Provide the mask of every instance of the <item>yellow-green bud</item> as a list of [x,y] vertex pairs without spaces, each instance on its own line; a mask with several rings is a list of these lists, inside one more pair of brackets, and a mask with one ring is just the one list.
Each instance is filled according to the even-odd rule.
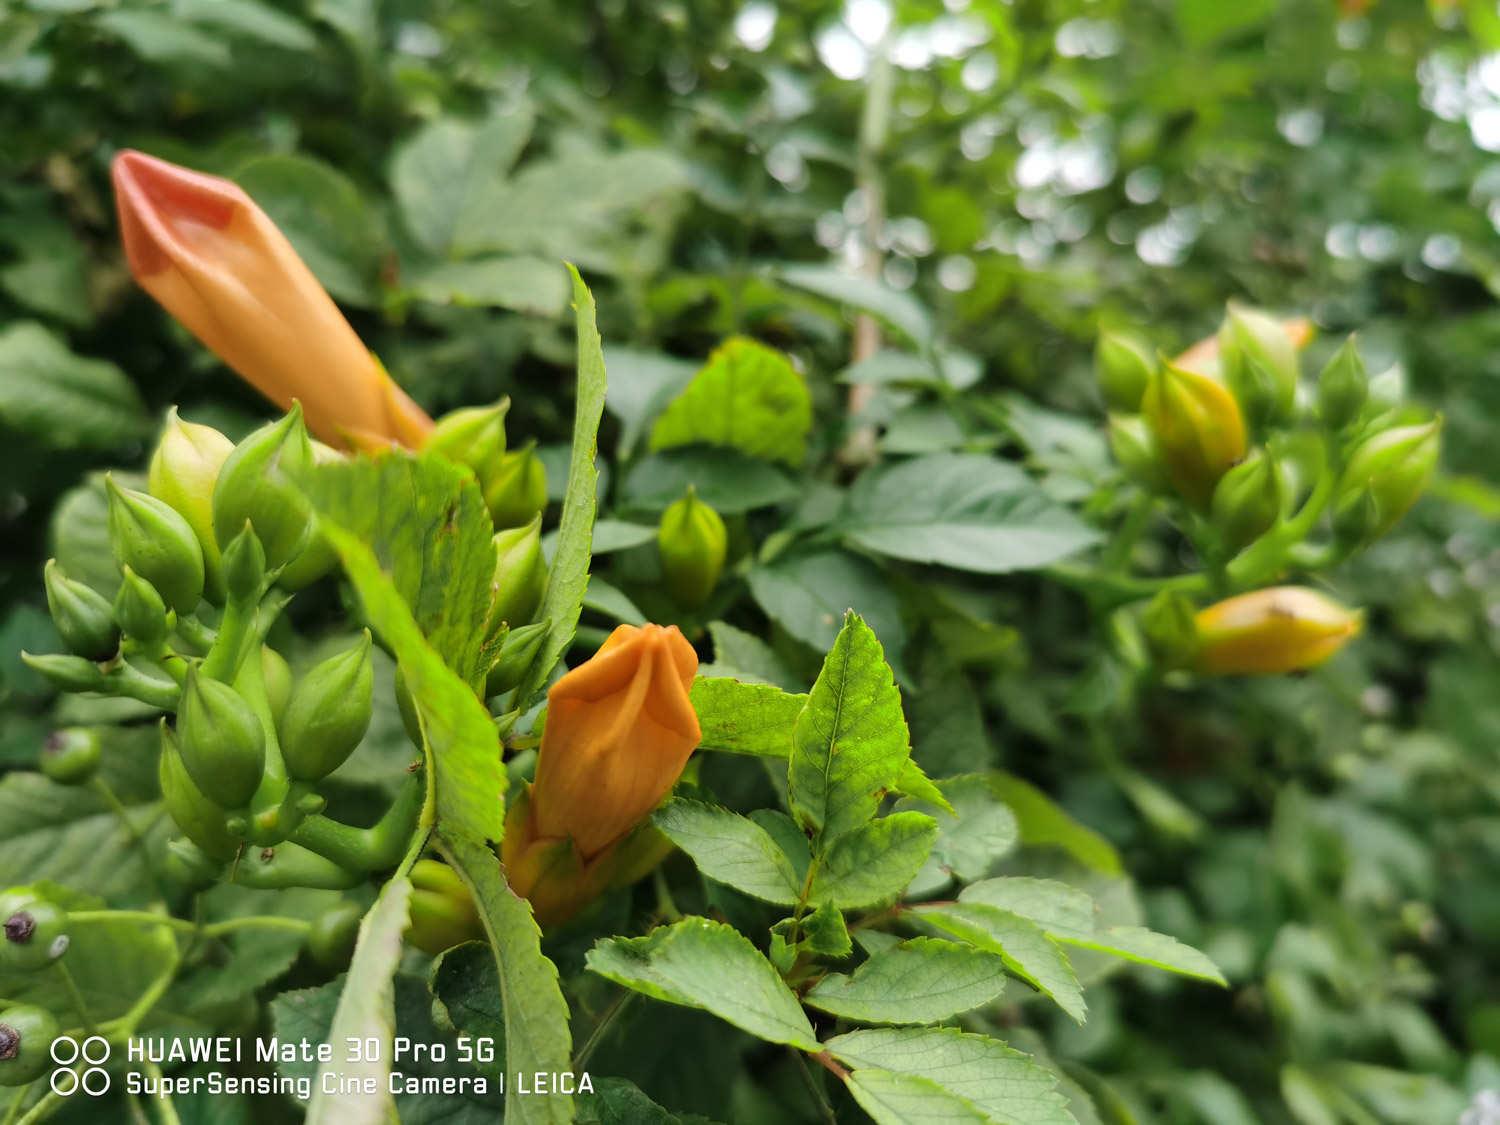
[[517,686],[525,672],[529,669],[549,631],[549,625],[544,621],[508,630],[502,643],[500,654],[487,675],[486,692],[489,696],[498,695]]
[[260,785],[265,767],[265,731],[251,706],[230,685],[208,678],[191,667],[187,674],[178,715],[177,738],[182,761],[198,790],[223,809],[237,809],[246,805]]
[[525,526],[497,532],[494,537],[496,561],[492,585],[492,599],[489,620],[493,628],[504,622],[515,629],[530,622],[541,602],[547,582],[547,570],[541,547],[540,535],[541,517],[535,514]]
[[1106,329],[1100,333],[1095,350],[1095,371],[1099,386],[1107,406],[1111,411],[1129,414],[1139,411],[1144,393],[1157,366],[1157,361],[1151,349],[1131,334]]
[[40,771],[52,781],[65,785],[77,785],[89,780],[96,772],[102,756],[101,737],[96,729],[85,727],[70,727],[56,730],[44,741],[38,764]]
[[212,498],[219,471],[235,447],[229,438],[212,427],[183,421],[174,406],[168,413],[166,424],[148,468],[148,491],[183,516],[196,535],[204,558],[206,586],[211,594],[218,596],[222,588],[219,570],[220,550],[213,531]]
[[169,840],[163,856],[163,873],[173,883],[184,890],[194,892],[203,890],[217,882],[223,870],[223,862],[215,860],[189,838]]
[[1253,427],[1259,428],[1291,416],[1295,403],[1299,372],[1296,348],[1278,320],[1262,312],[1231,303],[1219,335],[1220,359],[1224,379]]
[[1112,454],[1116,462],[1130,479],[1151,492],[1167,492],[1170,486],[1162,459],[1153,435],[1143,419],[1137,415],[1110,414],[1108,422],[1108,438]]
[[342,765],[358,745],[369,727],[372,710],[373,674],[370,633],[366,630],[356,646],[321,662],[295,684],[278,729],[282,754],[289,777],[311,782],[320,780]]
[[58,632],[65,644],[72,652],[92,660],[105,660],[116,652],[120,636],[109,602],[99,593],[82,583],[67,577],[55,559],[47,561],[44,571],[44,583],[49,610]]
[[727,551],[727,531],[723,520],[715,510],[697,497],[695,490],[690,486],[686,494],[667,508],[661,518],[658,529],[658,551],[667,590],[679,604],[690,609],[699,607],[708,599],[722,574]]
[[191,612],[202,596],[205,578],[203,553],[193,530],[184,518],[164,502],[146,493],[120,487],[107,474],[106,483],[109,508],[108,521],[111,544],[116,557],[157,589],[166,605],[183,614]]
[[503,454],[484,489],[484,498],[496,529],[523,527],[544,510],[547,503],[547,485],[545,468],[535,451],[533,440],[520,449]]
[[1211,519],[1223,542],[1230,550],[1237,551],[1256,539],[1272,527],[1280,517],[1284,495],[1282,476],[1278,464],[1262,450],[1255,450],[1240,464],[1228,471],[1216,486],[1211,505]]
[[315,534],[313,510],[301,487],[312,467],[314,456],[298,405],[294,404],[290,412],[280,420],[256,430],[239,443],[221,468],[213,498],[213,525],[216,540],[224,551],[249,521],[262,545],[266,566],[272,570],[285,566],[309,547]]
[[1247,441],[1243,417],[1235,398],[1224,385],[1208,375],[1167,363],[1154,374],[1143,401],[1143,413],[1154,437],[1172,487],[1200,512],[1207,509],[1219,479],[1245,456]]
[[490,406],[467,407],[452,411],[438,419],[422,448],[424,453],[432,453],[473,470],[482,492],[488,493],[506,449],[505,418],[511,402],[507,397]]
[[1363,410],[1369,396],[1369,376],[1356,346],[1355,337],[1351,335],[1323,368],[1318,380],[1317,395],[1319,416],[1326,425],[1335,430],[1343,429],[1357,420]]
[[1384,534],[1409,510],[1425,489],[1437,465],[1441,443],[1441,418],[1427,423],[1395,427],[1375,434],[1361,443],[1350,457],[1341,476],[1336,495],[1335,521],[1344,525],[1340,532],[1347,535],[1357,513],[1362,532],[1359,542],[1367,542]]
[[293,689],[293,677],[287,661],[275,650],[263,644],[261,651],[261,671],[270,710],[274,721],[279,724],[285,711]]
[[470,892],[459,876],[450,867],[432,860],[419,860],[413,868],[410,877],[413,887],[410,902],[410,921],[406,936],[408,943],[434,956],[455,945],[482,937],[483,929]]
[[125,635],[146,649],[153,649],[166,639],[169,629],[166,606],[158,591],[127,564],[122,569],[123,578],[114,603],[115,617]]
[[1190,602],[1180,594],[1169,591],[1161,591],[1149,602],[1142,613],[1141,628],[1153,656],[1165,668],[1180,668],[1189,666],[1195,658],[1197,647],[1197,636],[1193,608]]
[[225,825],[226,818],[223,809],[205,796],[193,781],[183,763],[177,737],[163,719],[161,726],[161,751],[158,774],[164,803],[177,828],[206,854],[222,862],[234,858],[242,843],[229,833]]

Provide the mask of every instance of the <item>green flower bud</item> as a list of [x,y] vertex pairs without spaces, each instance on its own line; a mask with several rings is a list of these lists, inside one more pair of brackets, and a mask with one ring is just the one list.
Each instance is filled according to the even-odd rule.
[[45,1009],[29,1004],[11,1006],[0,1012],[0,1086],[11,1087],[24,1086],[40,1078],[56,1066],[51,1057],[52,1044],[60,1034],[60,1028],[54,1016]]
[[483,929],[470,892],[456,872],[446,865],[432,860],[420,860],[413,867],[410,877],[413,887],[410,902],[410,921],[406,936],[408,943],[434,956],[455,945],[483,937]]
[[466,466],[473,471],[483,492],[489,492],[506,449],[505,418],[511,403],[507,396],[491,406],[469,407],[452,411],[437,420],[423,447],[423,452],[436,454],[456,464]]
[[185,683],[178,715],[177,733],[182,761],[198,790],[223,809],[244,808],[259,786],[265,769],[265,733],[252,707],[229,685],[209,678],[190,667]]
[[505,453],[500,459],[484,489],[484,498],[496,529],[523,527],[544,510],[547,503],[547,485],[545,468],[535,452],[535,442],[531,441],[520,449]]
[[145,648],[150,649],[166,640],[169,630],[166,607],[161,596],[151,584],[139,575],[127,564],[122,566],[123,579],[115,599],[114,614],[125,635]]
[[197,537],[204,559],[207,589],[216,596],[221,589],[220,550],[213,531],[212,506],[213,491],[220,469],[234,449],[234,442],[212,427],[182,421],[174,406],[168,413],[166,424],[148,468],[148,489],[151,495],[164,502],[184,518]]
[[223,874],[224,862],[213,859],[189,839],[174,839],[168,842],[163,857],[163,873],[172,883],[186,891],[195,892],[203,890],[215,884]]
[[75,653],[91,660],[103,660],[112,656],[118,648],[119,634],[108,600],[91,588],[66,576],[55,559],[47,561],[44,571],[44,582],[49,610],[59,634],[68,648]]
[[279,731],[282,755],[290,778],[311,782],[319,780],[336,770],[353,752],[369,727],[372,711],[373,674],[370,633],[365,631],[359,644],[320,663],[294,685]]
[[667,508],[660,520],[657,540],[660,562],[668,591],[679,604],[690,609],[697,608],[707,601],[722,574],[727,550],[727,531],[723,520],[715,510],[698,498],[694,489],[690,485],[686,494]]
[[1361,414],[1369,397],[1369,376],[1356,346],[1355,337],[1351,334],[1323,368],[1318,380],[1317,395],[1319,415],[1325,424],[1335,430],[1343,429],[1353,423]]
[[497,695],[516,687],[535,659],[550,629],[549,623],[538,622],[508,631],[502,644],[500,654],[487,675],[486,692],[488,696]]
[[529,623],[536,612],[545,591],[548,573],[541,548],[540,514],[532,516],[525,526],[499,531],[494,537],[496,561],[492,582],[492,597],[489,620],[492,629],[502,622],[516,628]]
[[59,689],[72,692],[101,691],[107,686],[107,679],[97,664],[85,658],[58,654],[33,654],[22,651],[21,658],[25,665],[43,676]]
[[314,534],[312,506],[300,487],[314,465],[314,454],[303,422],[300,407],[295,403],[286,416],[253,432],[238,444],[220,470],[213,498],[213,524],[216,541],[227,551],[229,543],[241,533],[247,521],[252,525],[264,551],[267,568],[277,569],[292,561],[310,545]]
[[394,680],[395,695],[399,713],[404,729],[412,743],[418,747],[423,747],[423,742],[417,709],[409,688],[405,681],[404,673],[398,664]]
[[226,819],[223,809],[204,795],[191,778],[182,760],[177,737],[163,719],[161,726],[161,750],[158,773],[164,803],[173,821],[181,832],[208,856],[218,861],[229,861],[239,852],[241,844],[226,828]]
[[1295,403],[1299,373],[1296,347],[1279,321],[1265,313],[1231,303],[1219,334],[1220,359],[1224,380],[1233,392],[1252,427],[1259,428],[1290,417]]
[[258,598],[261,593],[267,564],[264,549],[248,519],[239,533],[224,548],[222,556],[222,569],[225,588],[230,598],[239,602],[249,602]]
[[1142,398],[1157,365],[1154,353],[1133,335],[1117,331],[1105,330],[1100,333],[1095,352],[1095,369],[1098,383],[1106,404],[1110,410],[1129,414],[1139,411]]
[[19,889],[0,898],[0,969],[15,970],[30,972],[43,968],[62,957],[69,946],[67,914],[62,908],[27,891]]
[[347,899],[341,901],[314,920],[305,940],[306,949],[312,960],[322,968],[331,972],[340,971],[348,967],[356,944],[360,925],[365,911],[359,903]]
[[102,756],[101,738],[95,729],[83,727],[72,727],[56,730],[44,741],[38,764],[41,772],[52,781],[65,785],[76,785],[88,781],[96,772]]
[[1136,415],[1110,414],[1108,422],[1108,438],[1112,454],[1126,476],[1150,492],[1168,492],[1170,486],[1155,438],[1142,418]]
[[1440,451],[1441,418],[1427,423],[1395,427],[1379,432],[1363,441],[1355,450],[1346,464],[1336,492],[1336,523],[1342,514],[1347,529],[1356,505],[1373,505],[1373,510],[1359,516],[1365,525],[1360,542],[1367,542],[1384,534],[1410,509],[1425,489],[1436,467]]
[[261,664],[262,676],[271,713],[274,721],[279,725],[284,714],[292,692],[293,680],[291,670],[286,660],[272,648],[263,645],[261,652]]
[[1263,451],[1255,450],[1242,462],[1227,472],[1216,487],[1211,504],[1211,519],[1223,542],[1231,551],[1237,551],[1256,539],[1272,527],[1280,517],[1284,495],[1283,481],[1278,464]]
[[1142,613],[1141,623],[1142,631],[1155,658],[1164,668],[1181,668],[1190,666],[1195,658],[1198,645],[1198,635],[1194,611],[1190,602],[1181,595],[1170,591],[1161,591],[1149,602]]
[[1219,479],[1245,456],[1247,442],[1243,417],[1234,396],[1213,377],[1167,363],[1154,375],[1143,400],[1143,415],[1153,434],[1168,476],[1175,490],[1200,511],[1206,510]]
[[196,536],[187,521],[164,502],[146,493],[121,488],[106,474],[106,486],[109,504],[109,531],[112,547],[118,559],[156,588],[166,605],[183,614],[191,612],[201,598],[205,581],[204,558]]
[[[304,588],[331,572],[340,562],[332,543],[318,531],[318,520],[315,513],[312,518],[312,530],[307,547],[299,556],[286,565],[277,577],[276,584],[283,589],[294,592]],[[339,462],[346,459],[343,454],[316,440],[311,440],[314,466]]]

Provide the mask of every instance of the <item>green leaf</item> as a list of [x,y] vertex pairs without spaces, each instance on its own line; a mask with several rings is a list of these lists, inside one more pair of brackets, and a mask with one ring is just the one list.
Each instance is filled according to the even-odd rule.
[[1184,38],[1190,46],[1205,47],[1223,39],[1248,33],[1262,28],[1277,8],[1272,0],[1243,0],[1239,3],[1225,4],[1215,0],[1176,0],[1176,19]]
[[629,470],[622,484],[622,500],[629,507],[656,514],[680,499],[690,485],[702,499],[722,515],[736,514],[785,502],[797,496],[797,485],[786,472],[770,464],[733,451],[706,447],[693,447],[644,457]]
[[712,621],[707,628],[713,643],[715,676],[724,676],[749,681],[760,681],[794,692],[800,685],[798,679],[779,655],[760,637],[721,621]]
[[835,643],[846,610],[852,609],[861,615],[884,641],[894,667],[906,641],[899,601],[877,568],[864,558],[836,550],[796,556],[784,556],[767,565],[754,566],[747,576],[751,592],[758,605],[793,637],[824,653]]
[[821,1047],[795,995],[769,963],[744,936],[730,926],[698,917],[689,917],[639,938],[610,938],[599,941],[588,954],[586,964],[591,971],[656,999],[704,1010],[764,1040],[817,1052]]
[[656,451],[697,444],[737,449],[750,456],[783,463],[795,468],[805,459],[807,435],[811,427],[811,401],[805,382],[782,353],[749,339],[735,336],[719,347],[685,389],[669,404],[652,429],[650,447]]
[[995,1120],[968,1101],[948,1092],[939,1084],[931,1079],[874,1068],[862,1068],[849,1075],[845,1082],[854,1099],[878,1125],[980,1125]]
[[935,1023],[993,1002],[1003,991],[1006,976],[1004,962],[998,955],[967,945],[931,938],[915,938],[871,957],[851,975],[829,974],[804,996],[804,1003],[840,1018],[878,1024],[912,1024]]
[[149,426],[141,399],[127,376],[112,363],[75,355],[60,338],[36,321],[18,321],[0,331],[0,426],[15,430],[53,449],[107,450],[144,437]]
[[1170,936],[1135,926],[1111,926],[1099,930],[1087,937],[1073,937],[1058,935],[1058,940],[1141,964],[1228,987],[1228,983],[1222,973],[1208,956]]
[[944,795],[941,789],[933,782],[916,762],[908,757],[899,771],[894,790],[904,796],[918,799],[952,815],[955,811]]
[[619,622],[639,626],[644,625],[648,619],[626,594],[595,575],[591,575],[583,601],[583,607]]
[[898,812],[848,830],[825,844],[821,863],[815,874],[809,898],[815,902],[831,901],[845,910],[871,906],[897,898],[921,869],[930,853],[939,828],[933,818],[918,812]]
[[890,288],[877,281],[848,274],[834,267],[798,264],[783,266],[774,271],[779,280],[827,299],[875,315],[907,336],[912,342],[925,347],[931,343],[933,335],[931,320],[922,305],[910,295]]
[[[395,1031],[394,977],[401,958],[412,884],[404,873],[390,879],[361,923],[356,948],[326,1041],[340,1046],[350,1040],[372,1038],[389,1045]],[[325,1092],[318,1082],[306,1116],[307,1125],[383,1125],[394,1118],[395,1108],[388,1086],[391,1064],[389,1052],[381,1051],[377,1057],[367,1053],[359,1062],[336,1053],[334,1062],[322,1064],[318,1073],[340,1074],[344,1079],[362,1079],[374,1083],[379,1094]]]
[[971,1104],[993,1121],[1017,1125],[1075,1125],[1064,1095],[1056,1089],[1057,1077],[1024,1054],[997,1040],[948,1028],[862,1029],[832,1038],[824,1045],[830,1053],[856,1070],[873,1068],[932,1081],[948,1094]]
[[391,165],[391,184],[405,224],[421,245],[433,255],[446,256],[451,252],[456,230],[489,222],[506,222],[507,216],[494,210],[494,200],[504,189],[507,174],[530,137],[535,115],[528,103],[506,113],[495,113],[480,122],[447,117],[431,121],[397,146]]
[[577,389],[570,466],[560,520],[556,554],[552,560],[546,592],[536,619],[550,625],[546,640],[515,693],[519,705],[525,707],[544,682],[573,639],[589,580],[592,532],[597,506],[597,436],[606,394],[606,375],[601,341],[596,325],[594,299],[575,268],[571,266],[577,347]]
[[[469,887],[480,913],[497,970],[504,1015],[506,1066],[508,1074],[544,1072],[560,1073],[571,1070],[571,1038],[568,1026],[568,1008],[558,983],[557,967],[541,952],[541,935],[528,903],[516,895],[505,882],[494,850],[440,830],[440,846]],[[505,1120],[516,1125],[552,1125],[572,1120],[571,1097],[555,1092],[521,1095],[513,1082],[506,1084]]]
[[[123,578],[111,549],[108,527],[108,506],[103,474],[91,474],[86,480],[66,493],[54,509],[49,528],[52,552],[68,576],[91,587],[112,601]],[[113,477],[122,487],[145,488],[144,478],[120,474]]]
[[702,733],[700,749],[764,757],[787,758],[791,754],[797,721],[808,701],[808,695],[788,693],[770,685],[748,683],[721,677],[698,677],[691,686],[690,699],[698,716]]
[[558,316],[565,308],[568,296],[568,281],[558,264],[551,260],[526,256],[491,256],[459,262],[438,262],[417,270],[405,280],[412,292],[423,301],[467,307],[496,307],[539,316]]
[[256,0],[173,0],[172,9],[177,18],[256,42],[261,45],[292,51],[309,52],[317,48],[317,37],[300,21]]
[[670,1112],[654,1102],[636,1086],[625,1078],[611,1078],[594,1079],[594,1093],[578,1095],[577,1100],[579,1125],[692,1125],[699,1122],[707,1123],[708,1119],[692,1115],[678,1115]]
[[1015,464],[976,454],[939,453],[866,471],[851,489],[838,525],[844,536],[865,549],[894,558],[989,574],[1040,568],[1080,551],[1098,541],[1098,534],[1067,509],[1052,502]]
[[1011,972],[1053,1000],[1074,1020],[1082,1025],[1086,1014],[1086,1006],[1076,974],[1066,953],[1035,923],[1018,915],[996,908],[973,903],[955,903],[938,906],[915,907],[910,915],[950,935],[969,942],[977,947],[1000,955]]
[[873,816],[882,798],[894,785],[910,749],[900,695],[877,636],[859,616],[850,611],[828,655],[805,708],[796,723],[788,777],[791,812],[814,837],[814,853],[820,852],[823,842],[864,826]]
[[990,775],[992,785],[1014,814],[1020,827],[1022,844],[1029,846],[1058,846],[1083,865],[1106,875],[1115,876],[1123,874],[1123,865],[1115,848],[1101,835],[1078,822],[1037,788],[1021,778],[998,771]]
[[801,884],[787,857],[770,835],[754,821],[724,808],[681,798],[670,800],[652,819],[658,828],[691,857],[703,875],[767,902],[788,905],[798,902]]
[[210,33],[183,22],[165,11],[143,10],[113,10],[99,15],[92,22],[96,28],[123,41],[131,51],[147,62],[167,65],[182,64],[214,70],[227,69],[231,63],[231,52],[223,41]]
[[652,420],[678,392],[690,382],[697,370],[697,364],[666,354],[625,347],[609,347],[607,357],[611,380],[605,408],[622,423],[617,455],[623,459],[630,456]]
[[939,831],[928,865],[914,882],[910,893],[919,895],[937,892],[954,880],[966,882],[985,877],[998,861],[1014,850],[1018,842],[1018,828],[1013,813],[995,795],[986,776],[971,775],[942,780],[937,786],[952,815],[942,816],[941,807],[923,800],[905,800],[897,808],[915,808],[935,814]]

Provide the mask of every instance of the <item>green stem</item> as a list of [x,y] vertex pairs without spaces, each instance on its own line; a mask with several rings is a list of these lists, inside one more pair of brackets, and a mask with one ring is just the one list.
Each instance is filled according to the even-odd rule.
[[1136,499],[1119,530],[1100,561],[1106,571],[1121,573],[1126,571],[1134,547],[1150,524],[1156,512],[1158,502],[1156,497],[1149,493],[1141,493]]
[[314,815],[306,817],[290,837],[293,842],[349,870],[367,873],[392,868],[400,861],[418,824],[425,795],[425,787],[421,772],[410,774],[388,810],[375,825],[364,829],[356,829],[324,816]]
[[91,1035],[95,1033],[95,1023],[82,994],[72,974],[63,960],[58,960],[53,963],[63,983],[71,1004],[77,1012],[87,1034]]
[[1333,442],[1332,437],[1325,439],[1321,466],[1316,485],[1296,515],[1259,539],[1229,563],[1225,572],[1232,589],[1246,589],[1258,586],[1284,568],[1291,549],[1304,540],[1312,532],[1332,498],[1336,484]]
[[[181,1120],[170,1097],[164,1094],[158,1099],[159,1114],[163,1125],[181,1125]],[[149,1076],[157,1082],[160,1090],[160,1083],[163,1077],[160,1067],[156,1064],[147,1060],[144,1064],[144,1068]]]
[[180,685],[173,680],[164,680],[147,674],[129,663],[122,661],[106,673],[104,689],[111,695],[128,697],[167,711],[176,711],[181,693]]
[[809,1067],[802,1052],[795,1048],[788,1048],[796,1061],[798,1072],[812,1097],[822,1119],[828,1125],[837,1125],[837,1117],[824,1091]]
[[76,924],[130,922],[161,925],[182,932],[216,937],[241,929],[268,929],[304,933],[312,924],[300,919],[277,916],[248,915],[205,925],[189,920],[147,911],[129,910],[97,910],[68,913],[70,922]]
[[637,993],[627,989],[622,989],[591,1030],[589,1036],[575,1056],[573,1066],[575,1072],[585,1071],[592,1056],[610,1029],[629,1006]]

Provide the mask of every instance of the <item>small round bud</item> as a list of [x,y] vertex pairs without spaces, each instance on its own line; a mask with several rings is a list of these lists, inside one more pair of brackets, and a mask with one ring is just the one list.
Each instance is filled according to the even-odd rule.
[[1132,334],[1118,331],[1106,330],[1100,333],[1095,351],[1095,373],[1102,394],[1109,411],[1131,414],[1139,411],[1146,388],[1158,364],[1152,350]]
[[265,550],[248,519],[242,529],[225,547],[222,554],[222,566],[225,588],[231,599],[241,602],[253,601],[261,595],[266,569]]
[[114,655],[118,647],[119,633],[108,600],[88,586],[67,577],[55,559],[50,559],[44,570],[44,584],[50,613],[60,636],[71,651],[90,660],[104,660]]
[[694,610],[708,600],[722,573],[727,553],[727,532],[723,520],[715,510],[697,497],[695,490],[689,487],[686,495],[668,507],[661,517],[657,540],[659,557],[668,592],[683,607]]
[[419,860],[410,875],[413,886],[410,902],[410,923],[406,935],[408,943],[434,956],[451,947],[483,936],[483,928],[468,888],[452,868],[433,860]]
[[205,579],[203,555],[195,534],[184,518],[162,501],[146,493],[120,487],[107,474],[106,485],[109,507],[109,531],[112,548],[120,562],[132,569],[157,589],[166,604],[181,613],[191,612],[201,598]]
[[1232,303],[1219,333],[1219,352],[1224,380],[1233,393],[1252,427],[1258,429],[1290,417],[1295,403],[1299,371],[1296,349],[1281,322],[1262,312]]
[[1237,551],[1262,535],[1274,525],[1281,515],[1284,493],[1283,481],[1277,463],[1263,451],[1256,450],[1222,477],[1215,489],[1211,505],[1211,519],[1223,542],[1232,551]]
[[1352,334],[1330,359],[1321,372],[1317,386],[1318,413],[1324,424],[1334,430],[1341,430],[1357,420],[1364,408],[1369,396],[1369,376],[1354,339]]
[[548,574],[541,547],[541,518],[539,514],[532,517],[526,525],[497,532],[494,537],[496,560],[492,583],[492,598],[489,620],[494,627],[503,622],[514,628],[530,623],[545,593]]
[[207,677],[189,668],[178,713],[177,735],[182,762],[197,788],[223,810],[245,807],[259,786],[265,769],[265,732],[252,707],[229,685]]
[[146,649],[151,649],[165,641],[170,629],[164,600],[150,582],[140,576],[128,564],[122,566],[123,579],[114,602],[114,615],[125,635]]
[[289,777],[309,782],[318,781],[338,768],[353,752],[369,727],[372,711],[373,675],[370,633],[365,631],[359,644],[320,663],[294,685],[279,730],[282,753]]
[[176,736],[164,719],[161,725],[161,754],[159,760],[158,777],[166,809],[179,830],[208,856],[219,861],[231,860],[239,850],[241,839],[229,832],[223,809],[204,795],[191,778],[182,760]]
[[70,727],[55,731],[44,741],[38,764],[41,772],[52,781],[65,785],[83,784],[95,775],[102,756],[102,742],[97,730],[85,727]]
[[212,498],[218,472],[235,447],[231,440],[212,427],[182,421],[174,406],[169,412],[161,437],[151,459],[148,471],[148,491],[180,514],[196,534],[204,558],[206,586],[214,596],[221,591],[220,550],[213,531]]
[[1192,604],[1182,595],[1168,591],[1161,591],[1149,602],[1142,613],[1141,628],[1152,654],[1159,664],[1166,668],[1181,668],[1191,665],[1196,652],[1197,641]]
[[36,971],[52,963],[66,952],[68,921],[66,911],[39,896],[19,901],[10,900],[0,905],[0,964],[0,968],[24,971]]
[[322,968],[332,973],[348,968],[357,940],[361,921],[365,912],[359,903],[349,900],[342,900],[314,920],[306,938],[305,946],[311,959]]
[[1297,587],[1278,587],[1233,597],[1209,606],[1194,616],[1197,646],[1194,664],[1199,672],[1210,675],[1248,674],[1255,675],[1278,674],[1306,669],[1325,662],[1360,631],[1363,617],[1314,590]]
[[547,503],[547,485],[545,468],[536,454],[534,440],[518,450],[504,453],[483,492],[494,526],[498,529],[523,527],[544,510]]
[[292,561],[308,547],[314,533],[312,508],[301,487],[314,463],[314,454],[297,404],[282,419],[254,431],[237,445],[220,469],[213,497],[213,526],[216,540],[227,553],[230,542],[250,523],[264,551],[266,567],[277,569]]
[[42,1008],[27,1004],[11,1006],[0,1012],[0,1086],[11,1087],[24,1086],[40,1078],[55,1066],[51,1057],[52,1045],[61,1032],[54,1015]]

